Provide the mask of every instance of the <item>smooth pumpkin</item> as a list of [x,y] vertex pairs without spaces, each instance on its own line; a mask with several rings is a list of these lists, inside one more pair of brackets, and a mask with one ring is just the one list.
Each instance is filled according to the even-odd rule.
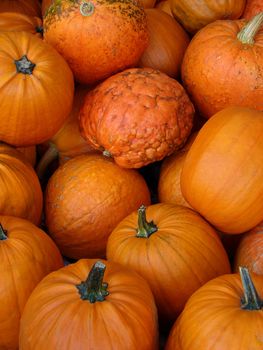
[[125,349],[137,350],[139,345],[140,350],[158,350],[158,325],[156,307],[152,293],[146,281],[134,272],[116,263],[89,259],[83,259],[52,273],[42,280],[30,296],[22,316],[19,346],[19,350],[39,350],[52,349],[75,350],[108,349],[121,350]]
[[262,331],[263,333],[263,276],[259,276],[254,274],[250,274],[246,268],[240,268],[240,276],[237,274],[231,274],[220,276],[208,282],[192,295],[188,301],[182,313],[175,323],[170,332],[165,350],[198,350],[202,349],[207,350],[238,349],[247,350],[245,349],[261,350],[263,346]]
[[176,20],[172,17],[160,10],[155,8],[156,9],[145,9],[149,34],[149,43],[146,49],[143,53],[138,64],[139,67],[150,67],[161,71],[174,78],[178,77],[180,73],[181,65],[185,51],[189,43],[189,38],[186,32]]
[[171,16],[173,16],[171,10],[169,0],[163,0],[159,2],[158,2],[155,7],[156,8],[161,10],[165,12]]
[[37,159],[37,151],[36,146],[29,146],[27,147],[17,147],[16,149],[23,154],[26,159],[32,166],[33,167],[35,167]]
[[40,17],[41,15],[41,11],[40,4],[38,0],[1,0],[0,3],[0,12],[12,12],[25,14],[31,16],[35,16]]
[[225,0],[221,1],[215,0],[169,0],[171,10],[173,15],[183,26],[189,33],[195,33],[206,25],[219,19],[230,19],[230,20],[239,18],[242,14],[247,0]]
[[182,65],[182,76],[183,84],[195,106],[200,112],[203,117],[208,118],[217,112],[227,107],[236,106],[253,108],[259,110],[263,110],[263,95],[262,91],[263,83],[263,30],[262,26],[263,20],[263,12],[248,23],[244,20],[230,21],[229,20],[217,21],[208,25],[196,34],[187,48]]
[[85,84],[93,84],[104,79],[113,74],[126,68],[136,65],[141,55],[145,49],[148,43],[148,35],[146,17],[145,12],[140,1],[134,0],[103,0],[85,1],[81,2],[77,0],[55,0],[46,13],[43,21],[44,25],[44,38],[51,45],[65,58],[73,72],[75,79],[79,82]]
[[43,29],[42,24],[42,19],[38,17],[34,16],[30,16],[25,14],[13,12],[0,12],[0,31],[25,31],[36,35],[41,38],[42,38]]
[[249,19],[253,18],[253,17],[261,12],[263,12],[263,1],[261,0],[247,0],[246,5],[244,12],[242,16],[242,18]]
[[28,298],[33,290],[43,277],[51,272],[60,268],[63,266],[63,259],[57,247],[48,235],[43,231],[28,221],[23,219],[14,217],[1,215],[0,218],[0,298],[1,305],[0,312],[0,349],[17,350],[20,324],[20,318]]
[[195,212],[188,208],[171,204],[158,203],[147,207],[142,206],[137,212],[133,212],[118,224],[109,237],[107,245],[107,259],[121,264],[138,272],[147,280],[153,292],[161,319],[167,321],[174,321],[183,309],[186,302],[192,293],[209,280],[217,276],[230,272],[230,266],[227,255],[220,240],[215,231],[205,220]]
[[219,230],[228,233],[242,233],[252,228],[263,220],[263,137],[263,112],[246,108],[232,107],[218,112],[203,125],[186,156],[181,175],[181,186],[182,194],[189,204]]

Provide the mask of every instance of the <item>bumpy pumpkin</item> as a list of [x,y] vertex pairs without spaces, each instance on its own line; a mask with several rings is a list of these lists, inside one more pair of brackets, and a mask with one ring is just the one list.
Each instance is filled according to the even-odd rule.
[[237,274],[230,274],[218,277],[210,281],[203,286],[191,296],[186,305],[184,310],[175,323],[169,335],[165,350],[201,350],[245,349],[261,350],[263,347],[263,276],[250,274],[246,268],[240,268],[240,276]]
[[263,12],[263,1],[261,0],[247,0],[246,5],[244,12],[241,18],[250,19],[261,12]]
[[39,17],[41,16],[41,12],[40,3],[38,0],[1,0],[0,3],[0,12],[12,12],[25,14],[31,16],[35,16]]
[[134,272],[118,264],[106,261],[86,260],[82,259],[77,262],[52,273],[42,280],[30,296],[22,316],[19,346],[19,350],[39,350],[52,349],[75,350],[108,349],[121,350],[125,349],[134,350],[158,350],[158,327],[156,307],[152,293],[146,281]]
[[45,15],[44,20],[44,38],[50,44],[64,57],[70,66],[77,81],[86,84],[90,84],[102,80],[116,72],[135,65],[148,44],[148,37],[146,17],[145,13],[140,1],[134,0],[96,0],[92,1],[64,0],[54,0]]
[[202,285],[214,277],[230,272],[230,266],[227,255],[219,238],[213,228],[196,213],[188,208],[171,204],[158,203],[147,207],[142,206],[137,212],[133,212],[118,224],[109,237],[107,245],[107,259],[124,265],[136,271],[146,279],[151,287],[162,319],[174,321],[181,311],[190,295]]
[[157,70],[149,68],[132,68],[110,77],[87,94],[82,108],[80,112],[80,126],[83,137],[95,148],[101,150],[112,157],[118,165],[128,168],[138,168],[162,159],[176,150],[183,146],[191,131],[193,123],[194,108],[183,87],[175,80]]
[[0,258],[1,262],[0,267],[0,301],[1,305],[0,312],[0,349],[17,350],[18,348],[19,325],[21,315],[28,298],[33,290],[43,277],[55,270],[63,267],[63,259],[58,249],[54,243],[46,233],[28,221],[19,218],[8,216],[0,216]]
[[242,233],[252,228],[263,220],[263,134],[263,112],[245,108],[231,107],[218,112],[203,125],[186,156],[181,175],[181,187],[182,193],[188,203],[220,231],[231,233]]
[[230,21],[229,20],[217,21],[208,25],[196,34],[187,48],[182,65],[182,77],[184,86],[188,92],[193,103],[204,117],[208,118],[217,112],[229,106],[236,106],[253,108],[259,110],[263,110],[263,69],[263,29],[260,29],[263,22],[263,12],[248,23],[244,20]]
[[39,17],[33,16],[29,16],[21,13],[9,12],[5,12],[1,13],[0,11],[0,31],[26,31],[30,33],[34,34],[41,38],[42,36],[43,29],[42,25],[42,21]]

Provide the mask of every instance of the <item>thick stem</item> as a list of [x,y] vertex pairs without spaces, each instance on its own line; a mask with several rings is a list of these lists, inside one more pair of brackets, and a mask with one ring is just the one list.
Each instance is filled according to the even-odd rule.
[[146,208],[143,204],[138,210],[138,225],[136,237],[141,238],[149,238],[152,234],[158,230],[158,228],[154,223],[153,221],[149,222],[147,222],[146,217]]
[[39,161],[36,170],[37,174],[41,182],[45,177],[45,175],[47,171],[48,166],[55,160],[58,159],[59,155],[59,153],[56,147],[53,143],[50,142],[49,147]]
[[103,282],[103,279],[106,267],[104,263],[97,261],[92,267],[89,273],[88,277],[86,281],[82,281],[79,285],[76,285],[77,288],[79,292],[81,299],[86,300],[87,300],[91,303],[94,303],[98,301],[104,301],[106,296],[110,294],[107,290],[108,283]]
[[5,230],[4,229],[0,223],[0,241],[8,239],[7,238],[7,234],[6,236],[7,231]]
[[237,36],[238,40],[242,42],[244,44],[254,44],[254,40],[255,36],[263,23],[263,12],[261,12],[250,20],[241,30],[238,34]]
[[14,61],[16,66],[17,71],[18,73],[29,74],[29,75],[33,73],[34,68],[36,65],[29,60],[26,55],[24,55],[20,58],[22,59],[16,60]]
[[263,300],[261,300],[257,293],[256,289],[252,281],[251,277],[247,268],[243,267],[239,267],[239,270],[241,278],[244,294],[243,298],[241,300],[241,308],[247,310],[261,310],[263,307]]

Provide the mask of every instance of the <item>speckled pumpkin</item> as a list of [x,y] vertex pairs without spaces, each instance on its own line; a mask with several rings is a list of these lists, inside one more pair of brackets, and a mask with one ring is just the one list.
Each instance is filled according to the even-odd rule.
[[129,67],[135,66],[148,43],[148,36],[146,16],[140,0],[95,0],[91,1],[67,0],[54,0],[52,4],[45,13],[44,22],[44,38],[50,44],[65,58],[72,70],[77,81],[86,84],[90,84],[102,80],[114,73]]
[[80,115],[80,126],[82,135],[94,148],[99,149],[112,157],[119,166],[129,168],[139,168],[148,164],[162,159],[176,150],[183,146],[191,131],[193,123],[194,108],[183,87],[175,80],[157,70],[149,68],[132,68],[110,77],[87,94]]

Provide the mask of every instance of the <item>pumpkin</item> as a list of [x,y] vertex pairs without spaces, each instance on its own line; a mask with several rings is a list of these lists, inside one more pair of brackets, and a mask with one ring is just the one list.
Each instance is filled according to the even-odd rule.
[[148,8],[154,8],[156,1],[157,0],[141,0],[141,1],[143,8],[147,9]]
[[196,213],[190,209],[179,205],[159,203],[147,207],[141,206],[137,212],[133,212],[118,224],[109,237],[107,245],[107,259],[121,264],[141,274],[148,282],[152,290],[161,319],[173,321],[183,309],[186,302],[192,293],[209,280],[217,276],[230,272],[230,266],[227,255],[219,238],[213,228]]
[[161,10],[165,12],[171,16],[173,16],[172,12],[171,11],[169,0],[163,0],[159,2],[158,2],[155,7],[156,8]]
[[236,107],[229,107],[217,113],[203,125],[187,154],[181,173],[181,191],[188,203],[220,231],[228,233],[242,233],[252,228],[263,220],[263,137],[263,113],[252,109]]
[[263,21],[263,12],[248,23],[244,20],[230,21],[217,21],[208,25],[197,33],[192,40],[185,53],[182,65],[182,74],[183,84],[189,94],[192,101],[197,108],[204,117],[208,118],[217,112],[227,107],[234,106],[247,107],[262,110],[262,102],[263,96],[262,92],[263,80],[262,65],[263,67],[263,30],[260,28]]
[[237,247],[234,262],[234,271],[238,271],[238,266],[246,266],[251,271],[257,274],[263,275],[263,220],[261,223],[245,234],[242,237]]
[[263,346],[262,332],[263,330],[263,276],[250,274],[246,268],[240,267],[240,274],[229,274],[218,277],[208,282],[193,294],[188,301],[182,313],[175,323],[170,332],[165,350],[172,350],[176,349],[185,350],[189,349],[194,350],[207,349],[211,350],[234,349],[246,349],[261,350]]
[[33,290],[43,277],[53,271],[63,266],[63,260],[58,249],[48,235],[29,221],[19,218],[0,215],[0,257],[1,261],[0,268],[0,300],[1,304],[0,313],[0,349],[17,350],[18,348],[19,325],[21,315],[28,298]]
[[42,20],[38,17],[34,16],[29,16],[25,14],[12,12],[0,12],[0,31],[26,31],[30,33],[34,34],[41,38],[43,30],[42,25]]
[[38,0],[1,0],[0,3],[0,12],[12,12],[25,14],[30,16],[34,16],[41,17],[40,4]]
[[263,12],[263,1],[261,0],[247,0],[246,5],[244,12],[242,16],[242,18],[249,19],[253,18],[253,17],[261,12]]
[[58,168],[49,179],[46,190],[45,203],[46,224],[50,234],[60,249],[64,256],[75,259],[83,258],[104,257],[106,249],[106,243],[109,235],[113,229],[121,220],[144,202],[150,205],[150,193],[147,185],[143,177],[136,170],[130,169],[123,169],[116,165],[113,161],[98,154],[85,154],[73,158]]
[[221,1],[213,0],[169,0],[171,10],[173,15],[178,22],[182,24],[185,29],[190,33],[195,33],[206,25],[219,19],[229,19],[231,20],[239,18],[242,14],[247,0],[225,0]]
[[53,4],[53,0],[42,0],[41,7],[42,16],[44,17],[45,14],[47,10],[51,4],[52,2]]
[[134,0],[102,0],[86,1],[80,2],[77,0],[55,0],[46,13],[43,21],[44,25],[44,39],[51,45],[64,57],[69,64],[77,81],[84,84],[92,84],[102,80],[111,75],[128,67],[136,65],[141,55],[145,49],[148,43],[148,35],[146,17],[145,13],[140,1]]
[[133,68],[114,75],[107,79],[87,94],[80,112],[80,127],[82,136],[95,148],[112,157],[119,166],[127,168],[138,168],[162,159],[183,146],[191,131],[193,123],[194,108],[184,89],[176,80],[157,70],[149,68]]
[[27,147],[17,147],[16,149],[23,154],[27,161],[34,167],[36,164],[37,153],[36,146],[29,146]]
[[39,180],[33,168],[20,152],[8,145],[0,144],[0,161],[1,165],[0,174],[0,191],[1,195],[0,204],[0,215],[7,215],[19,217],[26,219],[37,225],[40,224],[43,204],[43,196]]
[[180,72],[182,60],[186,49],[189,43],[189,37],[181,26],[177,23],[175,19],[162,11],[155,8],[156,9],[146,9],[147,20],[149,33],[149,44],[142,55],[138,64],[139,67],[150,67],[161,71],[174,78],[178,77]]
[[0,100],[1,115],[0,122],[0,140],[15,146],[31,146],[45,141],[51,138],[59,129],[63,124],[71,110],[74,91],[74,85],[73,76],[67,64],[64,60],[55,50],[42,40],[31,34],[26,32],[0,32],[0,56],[1,62],[0,71],[1,75],[0,84],[1,91]]
[[158,350],[158,327],[156,307],[153,296],[149,287],[145,280],[135,273],[118,264],[90,259],[82,259],[77,262],[52,273],[41,281],[30,296],[22,316],[19,343],[19,350],[36,350],[52,349],[75,350],[108,349],[121,350],[125,349],[137,350],[139,341],[140,350]]

